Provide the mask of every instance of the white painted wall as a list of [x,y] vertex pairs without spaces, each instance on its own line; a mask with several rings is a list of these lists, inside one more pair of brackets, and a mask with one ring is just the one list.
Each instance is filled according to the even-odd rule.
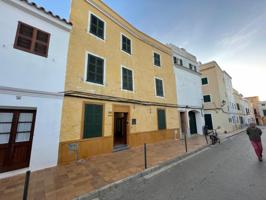
[[0,108],[29,108],[29,109],[34,108],[37,110],[36,117],[34,135],[33,140],[31,157],[30,162],[30,169],[34,171],[39,169],[51,167],[56,165],[58,157],[59,137],[59,133],[61,122],[61,110],[63,101],[63,97],[52,98],[50,97],[25,96],[24,94],[19,94],[22,96],[21,100],[16,100],[16,95],[8,94],[0,94]]
[[[1,35],[0,40],[0,60],[1,62],[0,85],[9,87],[20,88],[43,91],[55,92],[64,91],[64,90],[67,56],[68,49],[69,31],[64,30],[56,25],[46,21],[29,12],[15,7],[0,0],[0,12],[2,17],[0,19],[0,31]],[[20,21],[45,31],[51,34],[48,57],[47,58],[32,54],[19,50],[13,48],[17,29],[18,21]],[[23,6],[25,3],[20,2]],[[37,9],[32,8],[33,11]]]
[[[201,110],[203,103],[203,97],[201,84],[201,74],[189,68],[189,64],[191,64],[199,69],[199,64],[196,57],[185,50],[177,47],[171,44],[167,44],[172,50],[173,57],[183,60],[183,67],[173,63],[173,65],[175,76],[176,84],[177,100],[177,104],[181,107],[179,110],[186,113],[188,131],[187,132],[190,137],[189,115],[189,111],[194,111],[196,115],[196,119],[197,129],[198,134],[203,134],[202,129],[204,125],[204,116]],[[187,108],[182,108],[182,107],[189,107]]]
[[[22,109],[33,108],[37,110],[32,149],[29,169],[33,171],[57,165],[60,130],[63,99],[63,96],[57,93],[64,91],[67,56],[68,51],[69,35],[72,27],[28,5],[24,2],[13,0],[0,0],[0,12],[2,17],[0,19],[0,59],[1,63],[0,68],[0,108]],[[35,27],[51,34],[49,47],[48,58],[18,50],[13,48],[18,22],[20,21]],[[0,174],[0,178],[14,175],[26,169],[24,169]],[[22,98],[20,100],[16,98],[18,96]]]
[[200,75],[174,66],[174,69],[176,81],[176,89],[177,93],[178,105],[184,106],[188,105],[189,106],[202,107],[203,96],[202,92],[201,83],[201,79]]

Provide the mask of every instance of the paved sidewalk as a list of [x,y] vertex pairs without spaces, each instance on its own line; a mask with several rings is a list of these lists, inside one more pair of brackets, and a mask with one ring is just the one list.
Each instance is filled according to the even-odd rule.
[[[47,199],[58,199],[62,200],[66,199],[70,199],[95,190],[109,184],[140,172],[144,171],[144,158],[143,147],[136,147],[125,151],[93,157],[82,162],[76,162],[66,165],[47,169],[31,173],[29,189],[29,199],[34,199],[38,200]],[[185,154],[185,150],[184,141],[169,140],[156,144],[147,144],[148,167],[151,167]],[[25,175],[19,175],[17,176],[0,180],[0,199],[10,200],[17,199],[22,199],[23,193],[23,187]],[[188,140],[188,147],[189,153],[207,145],[206,144],[205,138],[201,136],[194,136]]]

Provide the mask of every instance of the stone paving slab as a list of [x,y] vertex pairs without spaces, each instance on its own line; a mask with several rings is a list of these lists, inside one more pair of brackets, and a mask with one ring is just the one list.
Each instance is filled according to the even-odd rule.
[[[40,200],[45,199],[55,199],[66,200],[75,198],[82,195],[96,190],[104,186],[144,171],[144,156],[143,147],[136,147],[128,150],[94,157],[80,162],[74,162],[70,164],[51,168],[39,171],[33,172],[31,176],[29,188],[29,199],[36,199]],[[176,140],[170,140],[159,143],[147,145],[148,168],[160,165],[165,162],[186,154],[184,145],[184,141]],[[22,199],[23,193],[23,187],[25,175],[19,175],[17,176],[0,180],[0,199],[6,199],[11,200]],[[189,153],[206,146],[206,142],[204,136],[195,136],[187,140]]]

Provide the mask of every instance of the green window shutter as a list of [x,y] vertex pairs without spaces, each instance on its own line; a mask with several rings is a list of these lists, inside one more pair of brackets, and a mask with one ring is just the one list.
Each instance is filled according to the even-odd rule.
[[91,33],[98,37],[102,39],[104,39],[104,22],[95,16],[96,15],[91,14],[90,27],[90,33]]
[[159,109],[157,110],[158,122],[158,129],[161,130],[166,129],[166,119],[165,110]]
[[126,37],[127,36],[122,35],[122,50],[130,54],[131,54],[131,40]]
[[98,84],[104,84],[103,80],[104,78],[104,60],[101,58],[94,56],[90,54],[88,54],[87,74],[87,81],[90,82]]
[[122,88],[125,90],[133,91],[133,78],[132,71],[128,69],[124,68],[122,68]]
[[160,55],[156,53],[154,53],[154,65],[159,66],[161,66],[160,59]]
[[174,64],[177,64],[177,57],[174,56],[173,58]]
[[83,136],[84,138],[88,138],[101,137],[102,135],[102,129],[103,107],[104,106],[100,105],[87,104],[86,106],[85,104],[84,123],[84,132]]
[[211,102],[211,98],[210,95],[205,95],[204,98],[204,102]]
[[162,80],[158,79],[156,79],[155,83],[156,81],[156,95],[162,97],[164,96],[163,85],[163,84]]
[[204,85],[208,84],[208,79],[206,78],[202,78],[202,85]]

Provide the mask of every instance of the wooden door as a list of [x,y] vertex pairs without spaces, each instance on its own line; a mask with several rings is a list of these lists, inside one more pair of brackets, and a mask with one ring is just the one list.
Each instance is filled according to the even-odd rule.
[[5,172],[14,170],[24,168],[29,166],[31,151],[34,128],[35,119],[36,115],[36,111],[22,110],[14,110],[0,109],[0,172]]

